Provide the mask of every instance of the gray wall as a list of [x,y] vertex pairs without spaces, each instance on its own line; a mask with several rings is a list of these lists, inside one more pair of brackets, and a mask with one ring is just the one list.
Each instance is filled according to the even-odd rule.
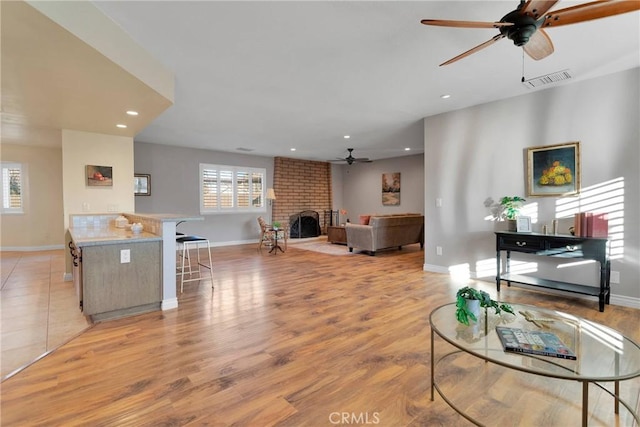
[[[273,186],[273,158],[189,148],[185,148],[140,142],[134,142],[135,173],[151,174],[151,196],[135,196],[135,210],[139,213],[181,213],[199,216],[199,163],[207,163],[267,168],[267,186]],[[357,222],[359,214],[410,212],[424,212],[424,159],[422,155],[413,155],[360,164],[349,165],[332,165],[332,186],[334,209],[347,209],[349,219]],[[185,233],[203,235],[216,246],[255,242],[259,231],[255,213],[241,214],[226,214],[204,215],[204,221],[187,222],[179,226],[179,230]],[[388,172],[401,172],[401,205],[392,207],[383,207],[381,200],[381,175]],[[262,216],[269,217],[271,212],[265,212]]]
[[[349,212],[347,216],[353,222],[358,222],[358,215],[398,213],[424,213],[424,156],[419,154],[375,161],[371,163],[356,163],[352,165],[341,165],[342,191],[343,197],[342,204],[335,207],[339,209],[345,209]],[[383,206],[381,193],[382,181],[382,173],[401,172],[401,197],[399,206]],[[339,175],[333,174],[334,180]]]
[[[135,173],[151,174],[151,196],[135,196],[135,209],[137,213],[181,213],[199,216],[199,164],[204,163],[263,168],[267,169],[267,187],[272,187],[273,179],[273,158],[189,148],[184,148],[140,142],[134,142],[134,165]],[[257,241],[259,233],[257,221],[257,213],[225,214],[204,215],[204,221],[187,222],[179,226],[179,231],[189,234],[196,234],[208,238],[213,245],[223,245],[245,243]],[[260,214],[267,217],[271,214],[266,211]]]
[[[425,269],[446,272],[452,267],[469,270],[470,274],[492,280],[495,273],[495,237],[493,231],[502,225],[484,219],[490,213],[483,203],[488,196],[494,199],[507,195],[525,195],[526,148],[575,141],[581,142],[582,189],[618,178],[624,179],[624,258],[612,260],[612,270],[620,272],[621,284],[612,284],[612,302],[619,297],[623,305],[640,306],[640,266],[639,259],[640,237],[640,105],[640,70],[636,68],[601,78],[570,84],[500,101],[425,118],[425,210],[426,218]],[[536,256],[540,271],[553,274],[561,280],[595,282],[596,265],[557,269],[555,260]],[[537,204],[539,222],[534,225],[534,231],[540,230],[542,224],[549,224],[554,217],[556,197],[545,197],[527,200]],[[435,204],[436,198],[442,198],[443,206],[438,209]],[[436,256],[436,245],[443,248],[442,256]],[[488,262],[489,271],[483,272],[483,262]]]

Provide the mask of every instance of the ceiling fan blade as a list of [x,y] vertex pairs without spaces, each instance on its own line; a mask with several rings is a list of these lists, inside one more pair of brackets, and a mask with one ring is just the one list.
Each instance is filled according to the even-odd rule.
[[498,34],[491,39],[453,58],[439,65],[442,66],[447,65],[457,61],[474,53],[491,45],[496,42],[505,37],[503,34]]
[[552,42],[549,36],[543,29],[539,29],[534,33],[529,40],[523,47],[524,51],[534,60],[540,60],[548,56],[554,52],[554,47]]
[[425,25],[440,26],[462,28],[497,28],[507,26],[512,26],[514,23],[502,22],[488,22],[468,21],[446,20],[424,19],[420,22]]
[[558,2],[558,0],[547,1],[541,0],[529,0],[525,5],[521,11],[521,14],[530,16],[536,19],[542,16]]
[[640,10],[640,1],[634,0],[600,0],[589,3],[561,9],[548,14],[545,18],[542,27],[553,27],[581,22],[630,12]]

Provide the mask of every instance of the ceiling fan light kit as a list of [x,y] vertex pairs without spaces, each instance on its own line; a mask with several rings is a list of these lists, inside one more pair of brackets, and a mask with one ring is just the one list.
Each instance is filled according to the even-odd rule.
[[504,16],[499,22],[485,22],[425,19],[420,22],[425,25],[464,28],[497,28],[500,32],[491,39],[439,65],[448,65],[487,47],[504,38],[512,40],[515,45],[523,48],[526,54],[535,60],[540,60],[550,55],[554,50],[551,39],[543,28],[549,28],[592,20],[640,10],[640,1],[630,0],[605,0],[595,1],[547,13],[559,0],[546,1],[542,0],[521,0],[518,7]]
[[352,165],[354,163],[369,163],[373,161],[368,158],[357,158],[352,155],[352,153],[354,149],[352,148],[348,148],[347,150],[349,154],[348,155],[347,157],[343,158],[336,158],[335,162],[336,161],[343,161],[347,162],[348,165]]

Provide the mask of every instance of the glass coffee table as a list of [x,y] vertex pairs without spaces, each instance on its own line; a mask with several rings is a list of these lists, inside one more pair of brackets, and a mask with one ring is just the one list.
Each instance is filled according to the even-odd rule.
[[[514,370],[552,378],[582,382],[582,425],[586,427],[588,416],[588,386],[592,383],[614,397],[614,411],[618,415],[620,402],[640,424],[640,417],[629,405],[620,398],[619,382],[640,376],[640,345],[610,328],[567,313],[525,305],[511,304],[516,315],[505,313],[497,316],[490,308],[486,317],[483,311],[478,323],[467,326],[457,322],[455,314],[456,307],[454,302],[437,308],[430,313],[431,337],[431,400],[434,401],[434,390],[455,410],[467,419],[477,425],[481,424],[458,408],[436,383],[435,374],[437,366],[455,354],[466,353],[489,362]],[[505,351],[496,331],[496,325],[528,331],[542,331],[554,333],[576,356],[576,360],[547,356],[509,352]],[[434,339],[436,335],[457,349],[435,358]],[[614,382],[614,392],[610,391],[600,383]]]

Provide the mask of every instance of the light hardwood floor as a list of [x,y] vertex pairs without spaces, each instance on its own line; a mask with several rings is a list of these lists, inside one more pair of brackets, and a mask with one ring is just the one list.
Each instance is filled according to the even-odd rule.
[[[207,282],[186,284],[177,309],[100,323],[2,383],[2,426],[51,425],[132,426],[184,425],[293,426],[367,425],[398,426],[465,426],[470,424],[438,398],[430,402],[430,377],[429,314],[434,307],[453,301],[456,289],[469,283],[495,295],[495,286],[489,282],[453,281],[449,276],[422,271],[423,253],[416,244],[399,251],[380,251],[374,258],[366,255],[336,256],[303,250],[290,245],[286,253],[277,255],[256,251],[255,244],[213,249],[215,290]],[[577,383],[533,377],[462,357],[441,372],[459,403],[488,425],[564,426],[580,424],[581,386]],[[503,300],[559,309],[615,328],[640,342],[640,310],[608,305],[601,314],[595,302],[509,287],[501,292]],[[590,390],[590,426],[633,426],[632,419],[624,409],[615,417],[612,398],[592,386]],[[638,406],[640,380],[622,382],[622,397]]]
[[0,362],[0,377],[3,378],[66,342],[91,326],[91,322],[85,317],[79,309],[73,282],[64,282],[64,251],[19,252],[0,252],[1,285],[0,292],[1,305]]

